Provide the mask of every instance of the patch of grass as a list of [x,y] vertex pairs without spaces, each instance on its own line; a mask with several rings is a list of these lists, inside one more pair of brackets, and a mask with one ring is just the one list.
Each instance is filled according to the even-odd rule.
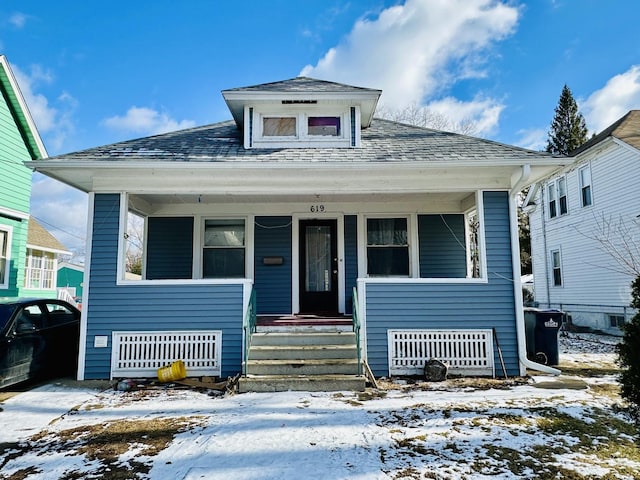
[[358,392],[358,400],[363,401],[367,401],[386,397],[388,392],[383,390],[368,389],[362,392]]
[[610,375],[616,375],[620,374],[621,370],[614,366],[604,366],[600,365],[590,366],[580,364],[578,365],[571,365],[561,364],[559,367],[564,375],[571,375],[588,378],[605,376]]
[[42,470],[32,466],[27,468],[17,471],[10,476],[6,477],[2,476],[0,478],[8,480],[23,480],[29,478],[29,476],[44,472]]
[[[168,446],[177,434],[202,424],[204,420],[200,417],[181,417],[177,418],[163,418],[140,420],[123,419],[103,424],[83,426],[56,432],[41,432],[19,446],[23,454],[29,451],[44,455],[53,452],[71,452],[85,456],[88,460],[101,462],[100,471],[91,471],[91,478],[118,480],[141,478],[139,474],[146,475],[150,471],[151,465],[138,460],[131,460],[127,462],[120,462],[120,456],[132,449],[136,449],[136,459],[142,456],[153,457]],[[86,478],[86,473],[66,472],[65,479]]]

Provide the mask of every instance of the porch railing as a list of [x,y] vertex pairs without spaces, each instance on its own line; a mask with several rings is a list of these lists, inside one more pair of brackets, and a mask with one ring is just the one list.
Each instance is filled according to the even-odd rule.
[[357,290],[355,286],[353,289],[352,303],[353,301],[352,312],[352,324],[353,330],[355,334],[357,357],[358,375],[362,375],[362,359],[360,337],[361,326],[359,316],[359,306]]
[[247,372],[247,364],[252,335],[256,330],[256,294],[255,289],[251,286],[251,292],[245,315],[243,321],[243,333],[244,331],[243,340],[244,343],[243,348],[243,373],[246,378]]

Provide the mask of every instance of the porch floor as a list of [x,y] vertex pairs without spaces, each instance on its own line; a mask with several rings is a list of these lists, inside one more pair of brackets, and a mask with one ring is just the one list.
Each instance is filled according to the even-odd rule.
[[352,324],[352,317],[345,315],[329,315],[329,316],[309,314],[297,314],[293,315],[257,315],[256,322],[257,327],[326,327],[330,326],[337,327],[350,327]]

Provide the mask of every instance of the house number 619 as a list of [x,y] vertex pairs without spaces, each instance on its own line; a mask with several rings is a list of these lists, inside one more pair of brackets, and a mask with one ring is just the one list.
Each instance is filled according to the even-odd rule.
[[315,213],[321,213],[325,211],[325,206],[321,204],[319,205],[312,205],[310,208],[310,212]]

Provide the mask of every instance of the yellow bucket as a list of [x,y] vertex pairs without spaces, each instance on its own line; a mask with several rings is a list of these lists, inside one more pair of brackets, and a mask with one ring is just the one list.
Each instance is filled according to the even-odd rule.
[[179,360],[174,362],[170,365],[158,369],[158,378],[160,382],[167,382],[179,380],[186,378],[186,369],[183,360]]

